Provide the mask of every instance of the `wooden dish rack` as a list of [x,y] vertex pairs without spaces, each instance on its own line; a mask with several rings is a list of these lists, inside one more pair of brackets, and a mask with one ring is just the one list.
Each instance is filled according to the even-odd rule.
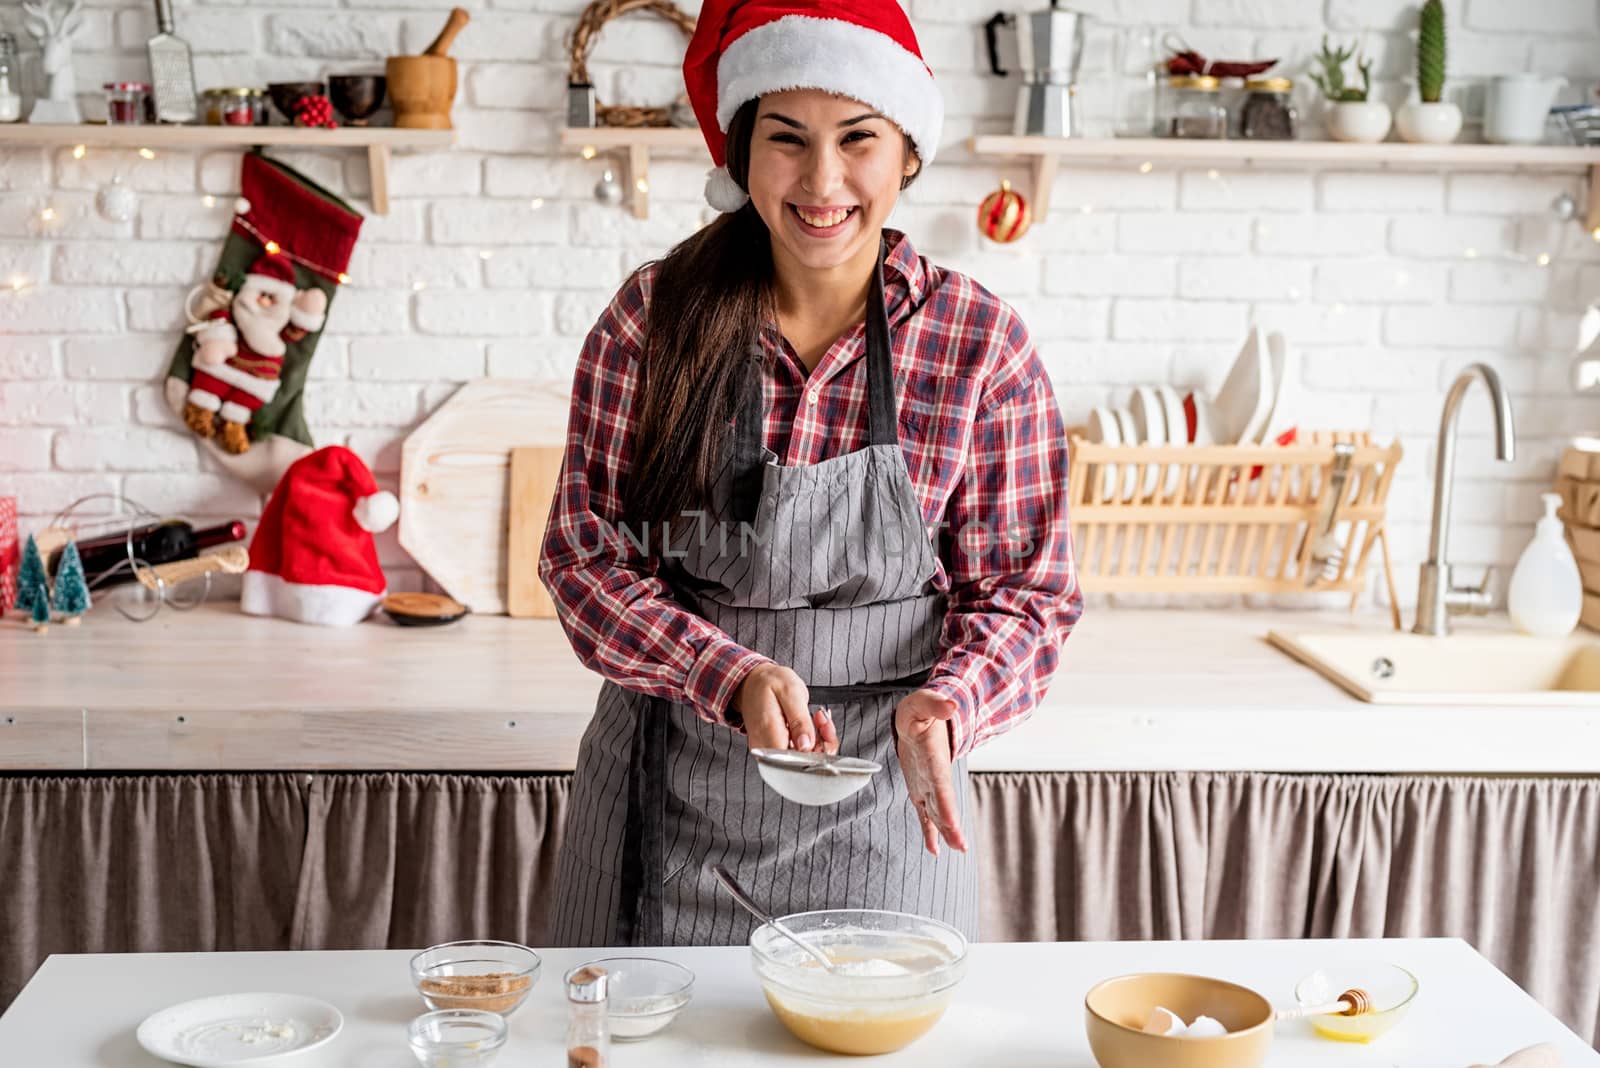
[[[1366,566],[1374,545],[1380,547],[1392,605],[1396,602],[1384,525],[1386,498],[1403,449],[1398,443],[1375,446],[1367,433],[1318,432],[1305,443],[1282,446],[1114,446],[1094,444],[1074,434],[1069,478],[1070,509],[1080,583],[1089,592],[1262,593],[1348,591],[1353,608],[1364,584]],[[1338,442],[1355,446],[1334,526],[1341,548],[1338,565],[1310,580],[1312,550]]]

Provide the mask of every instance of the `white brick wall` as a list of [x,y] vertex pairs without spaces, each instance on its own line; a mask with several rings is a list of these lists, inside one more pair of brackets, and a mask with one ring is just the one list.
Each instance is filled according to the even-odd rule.
[[[1600,249],[1576,227],[1556,224],[1547,205],[1562,190],[1582,196],[1582,176],[1248,168],[1073,168],[1059,174],[1052,216],[1014,247],[982,242],[972,221],[975,204],[1005,176],[1026,189],[1027,170],[1015,161],[970,158],[960,143],[970,132],[1006,129],[1013,87],[987,76],[981,29],[995,0],[905,0],[946,95],[949,117],[940,161],[911,188],[895,218],[933,260],[967,272],[1013,302],[1028,323],[1070,423],[1146,381],[1215,388],[1252,318],[1288,331],[1297,355],[1299,421],[1308,426],[1369,426],[1408,448],[1393,500],[1392,546],[1405,599],[1424,548],[1433,443],[1444,388],[1464,363],[1490,361],[1514,391],[1521,436],[1516,464],[1492,464],[1481,397],[1466,404],[1453,546],[1462,565],[1509,564],[1521,548],[1565,435],[1600,428],[1600,403],[1571,397],[1565,375],[1582,307],[1600,295]],[[592,200],[604,160],[585,161],[554,143],[564,110],[565,36],[583,0],[467,0],[474,19],[452,50],[462,61],[456,151],[397,155],[391,169],[392,214],[369,218],[307,385],[306,411],[319,442],[347,442],[392,484],[405,434],[460,381],[480,375],[570,377],[584,333],[625,274],[702,223],[702,161],[668,156],[654,161],[650,220]],[[159,382],[182,322],[182,296],[212,267],[238,186],[238,155],[226,152],[137,154],[24,149],[0,153],[0,492],[19,495],[28,528],[84,493],[122,491],[148,506],[214,519],[258,515],[260,501],[209,465],[166,409]],[[424,47],[441,22],[426,0],[191,0],[179,13],[203,85],[260,82],[375,69],[384,54]],[[1156,21],[1211,55],[1277,54],[1299,79],[1322,34],[1366,37],[1388,100],[1399,100],[1412,67],[1412,6],[1381,0],[1074,0],[1103,27]],[[1600,9],[1590,0],[1461,0],[1452,7],[1452,91],[1471,107],[1475,82],[1500,70],[1551,69],[1581,84],[1600,78]],[[672,29],[644,17],[607,28],[591,60],[602,100],[659,103],[677,86],[681,41]],[[77,56],[80,86],[144,75],[143,45],[154,17],[131,0],[92,0]],[[355,199],[367,197],[364,162],[353,154],[275,153]],[[117,176],[140,195],[136,219],[114,224],[95,212],[95,191]],[[1087,48],[1084,100],[1103,106],[1107,37]],[[379,548],[398,588],[422,582],[391,536]],[[0,28],[18,31],[15,9],[5,9]]]

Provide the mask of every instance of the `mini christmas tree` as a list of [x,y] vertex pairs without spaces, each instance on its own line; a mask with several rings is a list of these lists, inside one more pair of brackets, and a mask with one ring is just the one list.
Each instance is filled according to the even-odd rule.
[[68,542],[63,551],[61,561],[57,569],[52,600],[55,611],[64,614],[67,625],[76,625],[80,616],[90,608],[90,595],[79,553],[74,542]]
[[36,631],[42,634],[46,631],[51,618],[48,591],[42,581],[24,589],[32,589],[29,596],[30,610],[30,617]]
[[17,597],[15,605],[18,611],[27,613],[34,610],[33,598],[37,596],[45,599],[45,608],[48,613],[48,586],[43,562],[34,537],[31,533],[26,540],[25,548],[17,580]]

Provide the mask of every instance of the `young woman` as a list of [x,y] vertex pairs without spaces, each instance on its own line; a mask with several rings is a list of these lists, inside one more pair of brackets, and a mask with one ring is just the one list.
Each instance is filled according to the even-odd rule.
[[[937,917],[976,937],[978,900],[968,833],[967,753],[1031,713],[1057,667],[1059,646],[1080,614],[1067,519],[1065,434],[1049,381],[1015,312],[967,278],[931,265],[883,222],[938,146],[943,104],[897,0],[706,0],[685,60],[686,82],[715,164],[706,196],[725,214],[626,281],[587,339],[575,378],[565,460],[543,550],[541,573],[582,662],[607,677],[578,759],[549,935],[557,945],[710,944],[744,941],[753,924],[706,870],[721,862],[775,915],[824,908],[887,908]],[[750,748],[838,751],[883,765],[869,786],[836,806],[806,807],[782,799],[759,779]]]

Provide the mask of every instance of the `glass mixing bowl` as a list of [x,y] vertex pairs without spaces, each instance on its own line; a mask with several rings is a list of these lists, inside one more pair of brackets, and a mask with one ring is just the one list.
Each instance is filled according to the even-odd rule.
[[1353,988],[1365,989],[1372,996],[1374,1011],[1357,1016],[1328,1014],[1306,1017],[1310,1026],[1322,1036],[1339,1041],[1368,1042],[1388,1031],[1404,1017],[1419,988],[1416,977],[1404,968],[1384,962],[1357,962],[1324,968],[1303,979],[1294,990],[1296,1001],[1302,1006],[1326,1004],[1339,998],[1344,991]]
[[908,914],[875,910],[828,910],[779,917],[785,926],[828,956],[845,974],[831,972],[769,925],[758,927],[750,937],[753,967],[775,1016],[799,1039],[822,1050],[847,1054],[878,1054],[900,1049],[928,1032],[940,1019],[966,969],[967,941],[959,931],[939,921]]

